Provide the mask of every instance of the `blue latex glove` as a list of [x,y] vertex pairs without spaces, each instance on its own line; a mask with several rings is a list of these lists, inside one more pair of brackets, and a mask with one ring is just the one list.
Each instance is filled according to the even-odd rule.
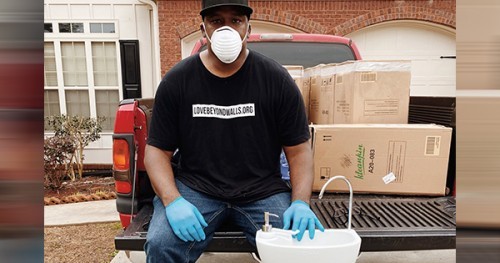
[[293,220],[292,231],[299,230],[299,232],[296,236],[300,242],[302,238],[307,227],[309,234],[310,239],[314,239],[315,228],[317,227],[320,231],[324,232],[324,228],[316,216],[307,203],[301,200],[295,200],[290,206],[284,213],[283,219],[284,225],[284,229],[288,231]]
[[165,207],[166,216],[170,225],[174,231],[175,235],[185,242],[194,240],[198,241],[205,240],[206,237],[202,227],[207,227],[208,225],[199,211],[196,207],[182,197],[180,196],[173,201]]

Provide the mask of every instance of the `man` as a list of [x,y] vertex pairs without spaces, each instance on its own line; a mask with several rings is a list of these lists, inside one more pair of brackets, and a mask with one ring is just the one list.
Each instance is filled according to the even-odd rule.
[[[255,233],[264,223],[264,211],[279,215],[281,219],[270,219],[273,226],[300,231],[296,238],[301,240],[307,228],[311,239],[317,226],[323,232],[323,227],[309,206],[313,177],[312,153],[309,141],[310,137],[304,106],[300,92],[287,71],[278,63],[246,48],[246,40],[251,30],[249,19],[253,10],[248,6],[247,0],[203,0],[201,15],[203,21],[200,26],[202,33],[208,40],[208,50],[182,60],[165,75],[158,88],[146,149],[145,164],[155,192],[154,213],[150,225],[145,246],[148,262],[195,262],[207,246],[214,233],[224,221],[231,220],[244,231],[249,242],[255,246]],[[292,190],[281,178],[280,167],[280,154],[283,147],[289,163]],[[171,163],[173,152],[178,149],[180,160],[174,175]]]

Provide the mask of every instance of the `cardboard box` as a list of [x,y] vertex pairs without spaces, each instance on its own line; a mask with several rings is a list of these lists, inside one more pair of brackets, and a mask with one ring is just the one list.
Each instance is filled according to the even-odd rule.
[[315,123],[319,118],[319,108],[320,92],[320,88],[321,78],[320,73],[322,65],[318,65],[316,66],[311,68],[307,68],[306,71],[308,72],[310,81],[309,107],[309,118],[310,122]]
[[[373,193],[441,196],[445,194],[446,183],[452,128],[431,124],[337,124],[333,125],[313,125],[314,182],[313,191],[320,191],[328,179],[336,175],[344,175],[351,183],[355,193]],[[349,191],[344,181],[334,181],[328,185],[327,191]]]
[[411,61],[349,61],[337,65],[336,69],[334,114],[333,118],[335,124],[370,123],[391,123],[404,124],[408,123],[409,102],[410,92],[411,66]]
[[304,101],[306,112],[307,117],[310,123],[309,110],[310,112],[310,97],[311,81],[310,77],[312,73],[312,69],[310,68],[306,68],[303,75],[302,80],[302,90],[301,90]]
[[314,124],[334,124],[334,116],[333,112],[335,72],[336,68],[336,64],[330,64],[324,65],[322,64],[312,68],[311,77],[310,106],[310,121]]
[[285,67],[294,80],[298,87],[302,95],[306,111],[306,116],[309,116],[309,97],[310,87],[309,72],[306,73],[306,70],[304,70],[303,66],[297,65],[287,65],[283,66]]
[[288,73],[295,79],[296,78],[302,78],[304,71],[304,70],[303,66],[299,65],[284,65],[285,69],[287,69]]

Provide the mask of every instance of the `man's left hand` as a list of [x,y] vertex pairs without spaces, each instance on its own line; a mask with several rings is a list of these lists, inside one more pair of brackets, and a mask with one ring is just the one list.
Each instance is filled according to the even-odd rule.
[[307,227],[309,234],[310,239],[314,239],[315,230],[316,226],[320,231],[324,232],[324,228],[317,217],[311,209],[307,203],[301,200],[295,200],[290,206],[284,213],[283,219],[284,227],[283,229],[288,230],[292,221],[293,221],[292,230],[294,231],[298,229],[299,231],[296,237],[300,242],[302,238]]

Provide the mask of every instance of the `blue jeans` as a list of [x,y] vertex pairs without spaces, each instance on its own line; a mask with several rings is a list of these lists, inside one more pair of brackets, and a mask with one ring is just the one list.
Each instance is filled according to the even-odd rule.
[[147,262],[169,262],[182,263],[195,262],[201,255],[212,239],[215,231],[227,220],[230,220],[244,232],[248,241],[255,246],[255,239],[256,231],[259,230],[264,223],[264,212],[268,212],[276,214],[281,218],[270,217],[270,223],[275,227],[283,228],[283,222],[282,220],[283,214],[290,204],[290,192],[279,193],[263,199],[247,204],[234,204],[216,199],[205,194],[196,191],[186,186],[178,180],[176,180],[177,187],[181,195],[188,201],[198,208],[208,225],[204,230],[206,235],[206,240],[199,242],[185,242],[178,238],[173,232],[166,217],[165,208],[160,199],[156,196],[153,201],[154,211],[149,227],[146,242],[144,246],[147,257]]

